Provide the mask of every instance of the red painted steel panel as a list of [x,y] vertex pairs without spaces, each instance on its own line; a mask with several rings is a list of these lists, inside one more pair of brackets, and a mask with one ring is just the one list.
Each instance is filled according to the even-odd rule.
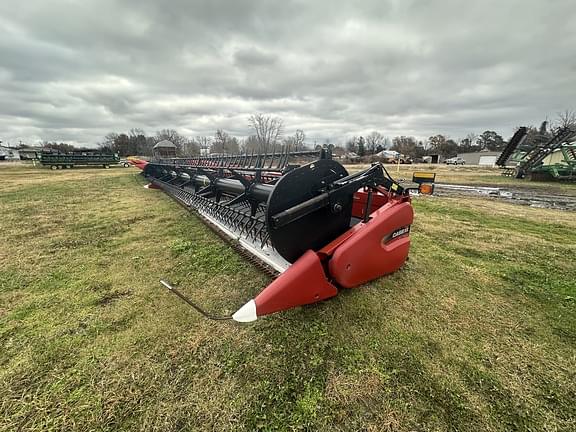
[[147,161],[138,159],[129,159],[128,162],[134,166],[142,170],[144,170],[144,169],[148,163]]
[[[413,221],[413,210],[409,201],[400,202],[393,200],[371,214],[370,219],[367,223],[359,223],[350,229],[342,243],[333,250],[333,255],[329,262],[329,273],[334,280],[343,287],[351,288],[395,271],[402,266],[408,255],[410,243],[408,232],[403,233],[398,231],[402,228],[411,225]],[[395,232],[400,232],[394,239],[389,237]]]
[[[358,191],[354,194],[353,203],[352,216],[360,219],[364,218],[364,210],[365,210],[368,198],[368,193],[364,191]],[[371,207],[369,210],[369,215],[388,202],[388,196],[381,193],[373,192],[372,197]]]
[[337,295],[337,289],[327,279],[320,259],[316,253],[310,250],[306,252],[283,273],[267,287],[255,297],[257,316],[264,315],[298,306],[317,302]]

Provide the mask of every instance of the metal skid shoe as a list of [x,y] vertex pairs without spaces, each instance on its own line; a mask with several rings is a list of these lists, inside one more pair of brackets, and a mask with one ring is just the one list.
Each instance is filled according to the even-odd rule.
[[[152,185],[161,189],[184,206],[194,212],[252,261],[257,260],[261,266],[278,276],[272,283],[230,316],[219,317],[209,314],[164,280],[163,285],[206,317],[213,319],[230,319],[240,322],[251,322],[261,316],[303,305],[314,303],[337,295],[339,288],[352,288],[397,270],[407,259],[410,243],[409,232],[414,217],[408,191],[393,180],[381,164],[375,164],[363,171],[349,175],[326,151],[255,155],[244,155],[187,159],[165,159],[145,164],[142,171]],[[307,157],[316,158],[313,162],[296,165]]]

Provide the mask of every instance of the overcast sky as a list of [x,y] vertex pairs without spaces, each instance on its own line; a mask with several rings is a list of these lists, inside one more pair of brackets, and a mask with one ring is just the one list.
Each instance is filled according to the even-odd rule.
[[186,135],[212,135],[218,127],[238,136],[248,135],[247,117],[253,113],[275,114],[284,118],[287,135],[302,127],[309,142],[343,142],[346,137],[377,130],[391,137],[400,134],[424,137],[441,132],[455,138],[492,128],[508,138],[515,126],[538,123],[547,116],[553,119],[558,111],[576,108],[576,0],[376,0],[372,1],[158,0],[113,1],[109,0],[0,0],[0,140],[16,144],[20,140],[32,144],[42,139],[94,145],[109,131],[122,132],[138,126],[150,134],[161,128],[174,128]]

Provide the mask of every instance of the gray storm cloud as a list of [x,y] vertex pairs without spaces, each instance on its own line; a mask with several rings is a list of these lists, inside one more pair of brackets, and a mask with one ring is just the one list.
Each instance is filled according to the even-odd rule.
[[324,1],[170,1],[80,1],[8,0],[0,3],[0,139],[6,142],[52,140],[94,145],[107,133],[138,127],[151,133],[160,128],[173,128],[189,135],[212,135],[218,127],[238,135],[248,135],[247,116],[259,112],[283,116],[288,133],[302,127],[310,140],[342,142],[348,136],[378,130],[390,136],[408,134],[424,137],[441,132],[456,137],[492,128],[507,137],[517,125],[534,124],[563,110],[576,107],[576,4],[571,0],[532,1],[488,0],[480,2],[383,0],[354,2]]

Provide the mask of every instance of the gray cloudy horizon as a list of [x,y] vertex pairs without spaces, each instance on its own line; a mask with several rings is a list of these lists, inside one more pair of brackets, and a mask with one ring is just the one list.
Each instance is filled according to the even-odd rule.
[[109,132],[125,132],[138,127],[151,134],[159,129],[172,128],[187,136],[212,135],[219,127],[240,138],[249,134],[248,116],[257,112],[283,117],[287,135],[299,128],[305,130],[308,142],[343,142],[347,137],[378,131],[388,136],[411,135],[423,138],[440,133],[456,138],[493,129],[507,138],[518,125],[537,125],[546,118],[553,120],[558,112],[576,108],[576,4],[571,0],[514,0],[467,2],[454,0],[296,1],[235,0],[115,1],[3,0],[0,4],[0,140],[14,144],[21,140],[29,145],[44,140],[95,146]]

